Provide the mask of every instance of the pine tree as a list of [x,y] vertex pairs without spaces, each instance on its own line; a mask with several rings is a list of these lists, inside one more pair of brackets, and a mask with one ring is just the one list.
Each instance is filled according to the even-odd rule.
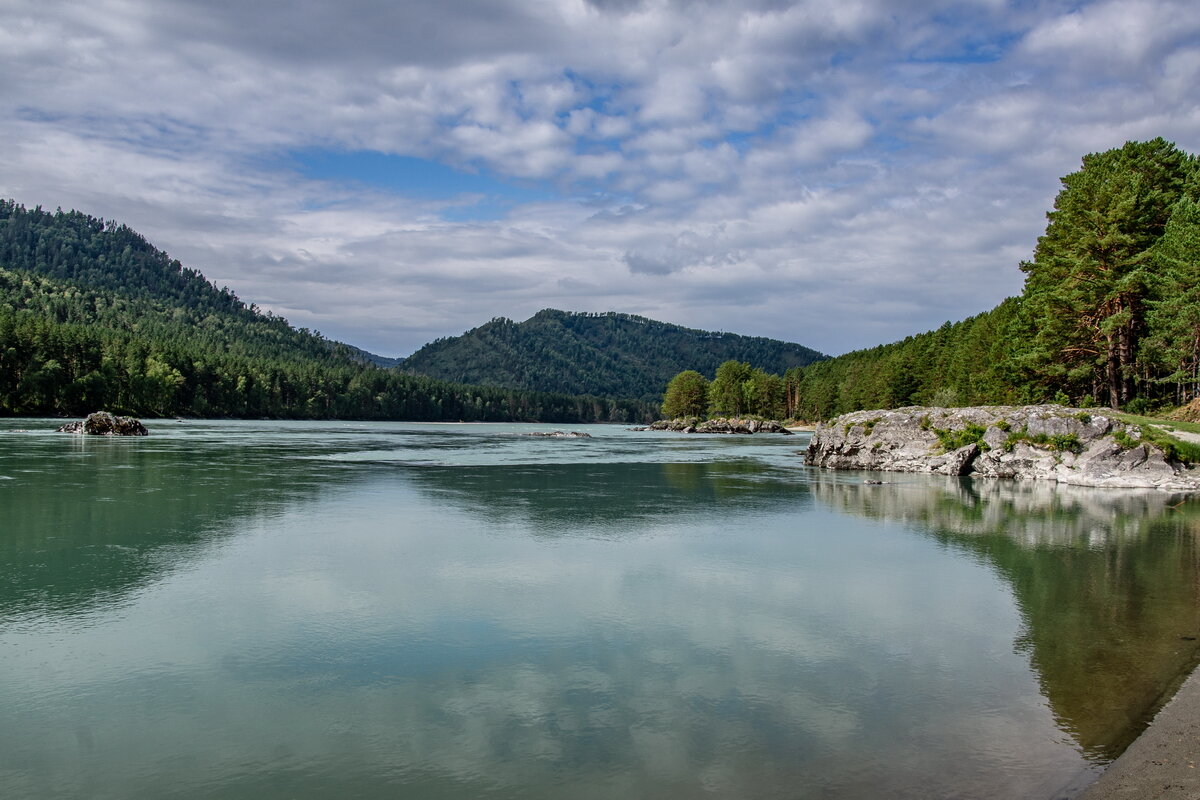
[[1148,321],[1153,334],[1146,343],[1147,358],[1157,360],[1165,374],[1160,379],[1163,383],[1176,385],[1175,402],[1180,403],[1200,393],[1200,199],[1185,196],[1175,204],[1166,228],[1153,253],[1156,272],[1154,291],[1156,298],[1149,303]]
[[1171,208],[1181,194],[1189,168],[1189,157],[1161,138],[1146,142],[1130,142],[1121,148],[1083,157],[1083,169],[1064,177],[1045,234],[1039,239],[1033,261],[1021,265],[1027,274],[1024,301],[1036,331],[1031,364],[1050,387],[1105,396],[1113,407],[1127,402],[1135,396],[1136,356],[1145,325],[1151,250],[1167,225]]

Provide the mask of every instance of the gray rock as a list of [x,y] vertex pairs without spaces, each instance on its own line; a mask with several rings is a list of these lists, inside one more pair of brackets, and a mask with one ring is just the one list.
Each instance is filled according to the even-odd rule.
[[62,432],[92,435],[119,436],[148,436],[148,431],[142,423],[137,418],[126,416],[116,416],[108,412],[101,411],[89,414],[86,419],[66,424],[58,428],[56,432]]
[[805,457],[808,464],[827,468],[936,473],[1053,481],[1079,486],[1164,489],[1179,491],[1200,491],[1200,473],[1167,459],[1161,448],[1141,439],[1142,429],[1095,410],[1083,410],[1053,405],[953,408],[913,407],[846,414],[817,427]]
[[670,420],[659,420],[646,427],[635,428],[631,430],[666,430],[685,433],[710,434],[742,434],[773,433],[792,435],[790,431],[778,421],[734,418],[718,418],[703,420],[693,417]]
[[554,431],[552,432],[533,432],[521,434],[527,436],[549,438],[592,438],[591,434],[584,432],[568,431]]

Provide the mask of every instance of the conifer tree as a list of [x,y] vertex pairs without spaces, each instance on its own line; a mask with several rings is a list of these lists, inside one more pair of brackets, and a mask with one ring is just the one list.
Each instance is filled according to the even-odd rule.
[[1030,363],[1049,385],[1105,397],[1113,407],[1129,401],[1135,395],[1136,356],[1145,325],[1151,251],[1166,226],[1173,205],[1179,197],[1190,167],[1188,156],[1161,138],[1146,142],[1129,142],[1124,147],[1084,157],[1082,169],[1064,177],[1045,234],[1039,239],[1033,261],[1021,265],[1027,275],[1024,294],[1025,307],[1036,331]]

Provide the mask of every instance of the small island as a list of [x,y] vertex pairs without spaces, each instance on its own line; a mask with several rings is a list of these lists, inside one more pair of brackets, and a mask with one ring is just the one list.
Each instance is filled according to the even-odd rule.
[[92,412],[83,420],[68,423],[56,429],[59,432],[106,436],[147,436],[149,432],[139,419],[129,416],[118,416],[106,411]]
[[659,420],[648,426],[632,428],[636,431],[652,430],[702,434],[742,434],[775,433],[788,435],[792,433],[784,424],[776,420],[765,420],[754,418],[720,418],[705,419],[698,417],[684,417],[680,418]]

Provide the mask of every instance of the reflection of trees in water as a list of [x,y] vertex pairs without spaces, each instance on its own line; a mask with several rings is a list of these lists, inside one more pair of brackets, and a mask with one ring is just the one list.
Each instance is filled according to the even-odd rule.
[[194,548],[239,530],[234,523],[270,514],[339,480],[340,468],[311,469],[311,463],[280,459],[278,447],[240,446],[213,454],[202,446],[148,441],[63,439],[46,442],[25,442],[9,451],[2,467],[12,477],[0,489],[5,515],[0,543],[0,623],[11,615],[43,612],[79,614],[156,580]]
[[774,476],[759,463],[752,461],[723,461],[707,463],[620,463],[509,465],[406,468],[405,474],[414,484],[444,502],[493,523],[517,521],[542,534],[566,535],[581,527],[622,525],[631,527],[654,519],[686,513],[735,513],[740,509],[794,501],[807,487]]
[[1119,755],[1187,674],[1200,662],[1200,645],[1194,640],[1200,629],[1200,503],[1164,493],[1092,489],[1035,482],[975,481],[921,476],[883,485],[853,484],[818,474],[812,487],[815,498],[841,511],[903,522],[992,565],[1010,583],[1026,624],[1016,647],[1028,654],[1059,723],[1091,758],[1107,761]]

